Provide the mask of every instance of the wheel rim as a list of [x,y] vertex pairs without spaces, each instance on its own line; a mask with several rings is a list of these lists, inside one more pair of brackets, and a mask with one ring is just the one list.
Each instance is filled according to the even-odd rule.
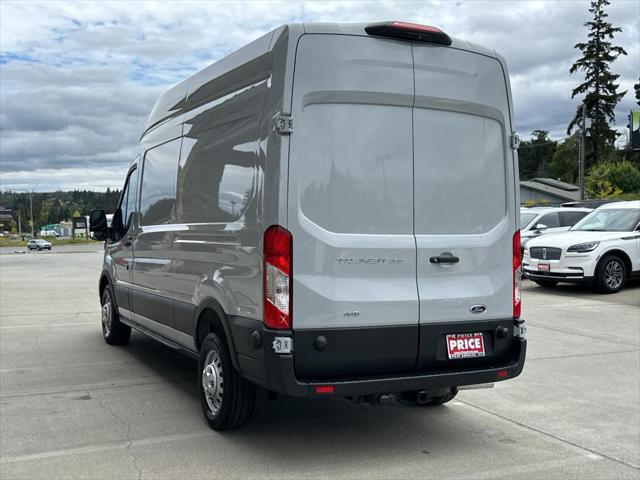
[[212,414],[216,415],[222,406],[224,388],[222,362],[219,353],[214,350],[208,352],[205,361],[205,365],[202,374],[202,386],[208,407]]
[[109,336],[111,331],[112,325],[112,304],[109,295],[102,307],[101,316],[102,326],[105,337]]
[[624,276],[624,272],[622,264],[618,260],[613,260],[606,264],[604,274],[604,278],[605,282],[610,289],[616,289],[620,287],[622,283]]

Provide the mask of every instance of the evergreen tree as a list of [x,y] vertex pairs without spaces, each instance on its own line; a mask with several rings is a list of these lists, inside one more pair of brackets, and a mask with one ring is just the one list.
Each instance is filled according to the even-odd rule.
[[640,106],[640,80],[639,78],[639,82],[634,85],[635,95],[636,101],[639,106]]
[[549,132],[544,130],[534,130],[531,134],[531,139],[522,142],[518,150],[520,180],[527,180],[536,177],[548,177],[550,172],[549,165],[558,143],[548,137]]
[[610,64],[621,55],[626,55],[626,51],[621,47],[612,45],[611,41],[614,37],[614,33],[623,31],[618,27],[613,27],[611,23],[606,20],[608,16],[603,9],[610,4],[609,0],[592,0],[590,10],[594,19],[584,24],[588,30],[588,41],[584,43],[578,43],[573,47],[582,51],[582,57],[576,61],[569,71],[572,75],[579,70],[585,72],[585,81],[576,87],[572,93],[572,98],[581,94],[585,95],[581,103],[578,107],[574,118],[568,126],[569,135],[574,126],[580,125],[582,117],[582,105],[585,105],[586,117],[592,119],[592,123],[587,141],[587,168],[601,160],[602,153],[608,145],[612,147],[618,134],[608,125],[615,120],[614,111],[616,105],[627,91],[618,93],[619,84],[615,83],[619,76],[610,72]]

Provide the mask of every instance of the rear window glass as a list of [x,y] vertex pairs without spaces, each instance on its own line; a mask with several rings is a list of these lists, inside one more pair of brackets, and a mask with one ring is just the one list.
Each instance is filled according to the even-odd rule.
[[307,218],[327,230],[338,233],[377,234],[412,234],[413,203],[411,123],[411,109],[406,107],[345,104],[312,104],[305,107],[299,133],[304,149],[295,160],[299,162],[298,185],[302,212]]
[[415,234],[477,234],[486,233],[497,225],[506,215],[506,201],[508,184],[506,178],[504,145],[505,137],[500,123],[495,120],[475,115],[422,108],[414,108],[415,174]]

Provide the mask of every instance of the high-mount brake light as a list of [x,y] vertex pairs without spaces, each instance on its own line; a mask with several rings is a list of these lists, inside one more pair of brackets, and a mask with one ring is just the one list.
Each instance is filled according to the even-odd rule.
[[513,243],[512,247],[513,251],[513,318],[519,318],[521,314],[521,282],[522,278],[521,257],[521,237],[520,230],[517,230],[513,236]]
[[427,43],[440,44],[438,45],[450,46],[452,42],[451,38],[439,28],[431,26],[399,21],[384,22],[371,24],[364,28],[366,33],[373,36],[388,37]]
[[263,253],[264,312],[264,323],[266,327],[276,329],[291,329],[292,297],[291,293],[292,277],[292,236],[287,230],[280,226],[274,225],[266,229],[264,234]]

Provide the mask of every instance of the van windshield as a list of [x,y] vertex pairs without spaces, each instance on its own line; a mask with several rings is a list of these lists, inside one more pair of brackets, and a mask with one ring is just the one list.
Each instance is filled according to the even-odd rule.
[[608,208],[595,211],[586,216],[571,229],[574,231],[633,231],[640,221],[640,214],[636,209],[624,208],[618,209]]

